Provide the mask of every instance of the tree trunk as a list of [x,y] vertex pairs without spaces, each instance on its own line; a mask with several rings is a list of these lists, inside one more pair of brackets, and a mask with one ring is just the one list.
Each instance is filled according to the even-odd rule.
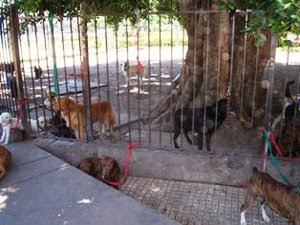
[[[231,92],[230,100],[236,111],[238,116],[243,122],[249,121],[252,115],[255,117],[263,116],[263,104],[265,99],[264,91],[261,87],[260,83],[264,73],[264,68],[269,58],[270,34],[266,35],[268,40],[258,51],[254,44],[254,39],[248,35],[245,42],[245,33],[241,31],[245,30],[245,14],[236,14],[233,18],[227,12],[210,12],[205,10],[218,10],[218,6],[214,4],[207,5],[207,1],[199,1],[182,0],[180,3],[184,26],[187,32],[188,40],[188,49],[186,55],[185,62],[182,68],[181,77],[174,82],[171,92],[153,112],[153,117],[160,116],[165,122],[169,122],[174,111],[181,106],[185,107],[188,106],[201,107],[208,106],[214,103],[218,100],[226,97],[226,93],[229,87]],[[246,51],[246,60],[244,60],[244,51]],[[258,58],[256,61],[256,54]]]

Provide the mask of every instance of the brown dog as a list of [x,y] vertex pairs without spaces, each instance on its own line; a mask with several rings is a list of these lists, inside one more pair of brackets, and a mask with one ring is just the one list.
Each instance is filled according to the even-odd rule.
[[[101,181],[115,182],[119,182],[120,180],[120,168],[118,163],[114,158],[110,157],[99,158],[97,157],[91,157],[93,158],[88,158],[84,159],[79,163],[78,168],[88,174]],[[117,187],[113,186],[117,189],[119,189]]]
[[296,193],[293,188],[285,185],[277,181],[271,177],[268,173],[260,172],[255,168],[253,168],[253,173],[248,184],[245,199],[245,204],[241,206],[241,225],[246,225],[245,212],[253,203],[258,195],[259,196],[263,197],[263,201],[261,205],[261,208],[264,221],[270,222],[270,219],[267,215],[265,211],[265,204],[268,204],[271,209],[283,216],[287,218],[291,224],[296,225],[300,225],[300,194]]
[[0,145],[0,181],[6,174],[6,170],[11,161],[12,156],[11,154],[5,147]]
[[[66,120],[66,125],[71,128],[75,130],[75,135],[77,139],[86,140],[86,129],[85,114],[85,110],[83,104],[78,103],[74,100],[66,97],[61,97],[56,100],[53,104],[53,109],[61,112],[62,117]],[[107,101],[96,103],[91,105],[91,110],[92,124],[99,122],[102,128],[101,133],[109,127],[111,134],[113,133],[113,128],[116,124],[116,116],[112,108],[111,104]],[[77,122],[79,118],[79,123]]]

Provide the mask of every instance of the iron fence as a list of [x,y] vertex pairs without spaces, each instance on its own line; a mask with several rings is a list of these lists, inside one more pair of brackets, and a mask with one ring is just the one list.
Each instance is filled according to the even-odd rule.
[[[27,101],[22,110],[22,121],[27,127],[26,132],[35,136],[41,135],[55,138],[75,138],[71,120],[77,120],[78,129],[84,129],[89,142],[99,137],[103,143],[122,145],[127,142],[137,142],[144,147],[174,149],[174,117],[176,110],[181,110],[178,119],[180,123],[180,149],[189,152],[198,151],[196,145],[208,132],[213,133],[211,153],[229,153],[252,154],[251,149],[258,153],[262,146],[261,142],[262,132],[258,129],[260,122],[255,115],[257,110],[257,85],[260,85],[259,70],[261,48],[257,46],[255,55],[248,54],[247,49],[252,38],[249,34],[243,32],[241,40],[237,39],[236,17],[242,15],[246,26],[249,12],[238,11],[232,16],[228,13],[213,10],[185,12],[203,16],[203,48],[198,51],[196,43],[194,49],[192,100],[187,105],[183,96],[178,97],[184,90],[185,80],[183,68],[187,63],[186,58],[192,36],[174,19],[165,19],[161,13],[149,13],[147,22],[138,20],[137,25],[132,25],[125,19],[116,30],[109,25],[106,16],[101,16],[88,23],[79,17],[59,18],[45,18],[37,23],[29,23],[22,31],[18,25],[28,22],[28,18],[13,14],[3,20],[1,32],[1,49],[0,54],[1,68],[1,112],[8,111],[14,116],[18,116],[18,103],[24,97]],[[294,153],[298,154],[299,142],[297,134],[299,127],[298,121],[299,101],[299,62],[294,62],[298,53],[289,48],[285,51],[276,52],[275,37],[271,43],[270,59],[265,69],[262,83],[267,91],[267,97],[263,99],[265,107],[263,119],[266,129],[272,123],[280,143],[281,138],[291,140],[291,145],[282,147],[289,148],[289,158]],[[92,123],[93,112],[91,104],[108,100],[116,115],[116,125],[112,131],[101,133],[101,125]],[[247,79],[246,74],[248,58],[255,59],[254,76],[251,93],[251,112],[247,129],[241,126],[241,116],[245,102]],[[69,111],[69,119],[62,118],[61,109],[55,111],[52,106],[54,101],[63,96],[74,99],[76,103],[84,106],[85,121],[82,125],[78,110],[74,119]],[[287,128],[284,119],[280,120],[279,128],[274,125],[274,118],[279,115],[284,117],[286,108],[286,84],[292,80],[296,81],[291,87],[294,108],[291,128]],[[214,14],[225,16],[228,20],[227,36],[214,40],[211,21]],[[213,113],[211,106],[221,98],[226,99],[225,122],[220,122],[218,103]],[[197,54],[201,51],[203,81],[201,85],[196,82],[199,71]],[[191,116],[191,128],[186,135],[193,144],[186,143],[184,121]],[[211,89],[212,70],[217,75],[215,89]],[[239,79],[239,91],[233,96],[235,79]],[[158,106],[167,102],[168,111],[158,111]],[[194,43],[198,42],[197,35],[199,27],[195,21]],[[241,61],[240,75],[235,73],[234,67]],[[202,100],[199,104],[195,101],[199,93]],[[185,109],[190,107],[192,114],[185,114]],[[197,93],[199,86],[203,87],[203,92]],[[195,109],[200,109],[200,120]],[[199,139],[198,132],[205,134]],[[243,60],[238,60],[237,55],[241,55]],[[199,128],[196,121],[203,123]],[[217,32],[224,32],[220,26]],[[227,54],[223,53],[226,45]],[[237,95],[242,100],[236,101]],[[129,68],[133,70],[131,78],[130,72]],[[224,90],[228,91],[226,98]],[[223,71],[226,65],[227,71]]]

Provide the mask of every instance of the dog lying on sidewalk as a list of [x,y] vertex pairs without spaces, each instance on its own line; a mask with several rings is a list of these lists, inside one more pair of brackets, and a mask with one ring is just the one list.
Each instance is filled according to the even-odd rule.
[[[79,163],[78,168],[84,172],[97,179],[101,181],[118,182],[120,181],[120,168],[118,163],[114,158],[110,157],[98,158],[100,157],[90,157],[92,158],[88,158],[84,159]],[[117,187],[113,186],[111,186],[117,189],[119,189]]]
[[274,211],[287,218],[291,224],[296,225],[300,225],[300,194],[295,192],[292,187],[283,184],[277,181],[268,174],[269,173],[259,172],[255,166],[253,169],[253,173],[248,184],[245,199],[245,203],[240,207],[241,215],[240,225],[246,225],[245,213],[248,208],[254,203],[256,197],[259,196],[263,198],[263,203],[262,201],[261,208],[262,214],[264,221],[269,222],[271,221],[267,215],[265,209],[266,204]]
[[10,152],[3,146],[0,145],[0,181],[6,174],[6,170],[9,165],[11,161],[12,156]]
[[[181,132],[181,126],[182,124],[183,133],[190,144],[193,144],[189,137],[187,133],[193,130],[198,133],[198,149],[202,151],[203,145],[202,141],[203,137],[203,126],[205,125],[205,129],[204,132],[206,136],[206,143],[207,151],[210,151],[211,149],[210,145],[212,136],[216,129],[218,129],[226,118],[226,113],[227,99],[221,99],[216,103],[211,106],[206,107],[206,109],[202,108],[194,108],[194,114],[192,108],[187,107],[182,109],[181,108],[177,109],[175,113],[173,118],[174,130],[173,143],[174,141],[175,148],[179,148],[177,143],[177,139]],[[204,114],[206,111],[205,123],[204,122]],[[194,121],[192,120],[194,116]]]

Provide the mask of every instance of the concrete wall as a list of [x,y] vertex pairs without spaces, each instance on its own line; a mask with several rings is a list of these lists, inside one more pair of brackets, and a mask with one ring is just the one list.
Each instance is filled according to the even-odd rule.
[[[183,152],[168,150],[152,150],[139,148],[132,152],[129,174],[133,176],[140,176],[166,179],[191,181],[230,185],[241,185],[247,181],[251,173],[253,166],[260,168],[260,157],[243,156],[226,154],[221,155],[195,154],[188,154]],[[126,145],[122,149],[112,146],[103,146],[100,142],[88,143],[83,143],[75,141],[56,140],[43,138],[37,138],[33,142],[41,148],[75,166],[84,158],[94,156],[111,156],[116,158],[122,168],[124,167],[124,163],[126,152]],[[300,180],[300,163],[292,163],[281,161],[280,165],[284,173],[289,176],[294,185]],[[267,171],[279,180],[281,180],[270,161],[267,162]]]

